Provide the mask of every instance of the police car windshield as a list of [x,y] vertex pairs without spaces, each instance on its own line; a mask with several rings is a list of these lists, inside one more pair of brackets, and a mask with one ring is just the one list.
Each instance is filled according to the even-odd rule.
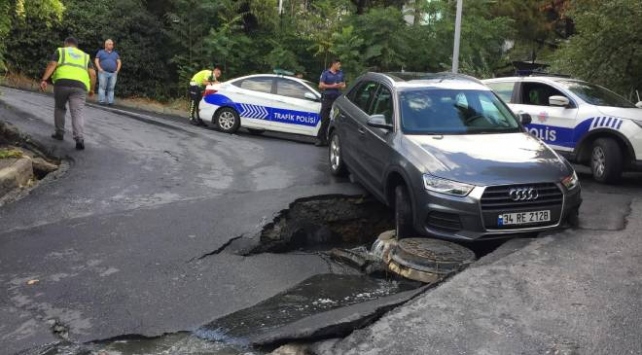
[[516,132],[520,130],[518,122],[506,105],[497,98],[491,91],[477,90],[461,90],[434,88],[423,88],[421,89],[411,89],[400,92],[401,124],[403,132],[407,134],[417,134],[426,135],[437,134],[441,135],[454,134],[470,134]]
[[559,81],[563,85],[569,90],[581,98],[581,99],[590,104],[600,106],[604,106],[628,108],[635,108],[637,107],[621,96],[600,86],[584,82],[572,81]]

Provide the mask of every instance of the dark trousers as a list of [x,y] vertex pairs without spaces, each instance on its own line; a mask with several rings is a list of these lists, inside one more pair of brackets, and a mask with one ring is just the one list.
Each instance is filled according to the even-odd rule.
[[200,86],[196,85],[191,85],[189,86],[190,108],[190,119],[195,121],[198,117],[197,113],[198,105],[202,97],[202,89]]
[[330,118],[330,114],[332,107],[333,103],[336,99],[336,97],[328,97],[324,96],[322,100],[320,112],[320,116],[321,124],[317,135],[317,139],[322,142],[327,142],[328,136],[327,138],[327,134]]
[[65,132],[65,118],[68,104],[71,117],[73,138],[77,141],[84,141],[84,125],[83,110],[86,100],[87,90],[83,88],[64,86],[58,85],[54,85],[54,96],[55,102],[54,121],[56,134],[63,136]]

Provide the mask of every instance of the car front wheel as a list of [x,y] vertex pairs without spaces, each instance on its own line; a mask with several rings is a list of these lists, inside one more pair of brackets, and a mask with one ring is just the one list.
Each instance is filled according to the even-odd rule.
[[593,143],[591,159],[591,168],[594,179],[601,183],[614,183],[618,181],[621,175],[622,171],[623,162],[621,150],[616,141],[610,138],[599,138]]
[[412,237],[415,234],[413,226],[413,211],[408,191],[405,185],[398,185],[395,189],[395,226],[397,239]]
[[240,119],[238,114],[235,110],[231,108],[226,107],[220,109],[215,113],[214,122],[215,127],[221,131],[227,133],[233,133],[237,131],[240,125]]
[[341,155],[341,146],[339,137],[336,132],[332,132],[330,139],[329,148],[329,159],[331,171],[331,174],[335,176],[347,176],[347,169],[345,164]]

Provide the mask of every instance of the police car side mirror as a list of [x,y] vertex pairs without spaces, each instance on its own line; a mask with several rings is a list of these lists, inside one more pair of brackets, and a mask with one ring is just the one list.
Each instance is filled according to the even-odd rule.
[[560,95],[554,95],[549,97],[548,102],[549,100],[549,105],[554,106],[562,107],[566,107],[569,105],[570,101],[568,98]]
[[639,108],[642,108],[642,101],[640,101],[636,103],[635,106]]
[[320,97],[319,99],[317,96],[310,92],[305,92],[304,95],[305,98],[312,101],[320,101]]
[[522,125],[527,125],[531,123],[532,122],[532,118],[530,114],[526,113],[520,113],[519,116],[520,120]]

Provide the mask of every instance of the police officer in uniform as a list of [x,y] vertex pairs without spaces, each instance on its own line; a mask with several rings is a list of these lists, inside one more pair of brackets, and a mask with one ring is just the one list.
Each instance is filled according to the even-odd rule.
[[65,119],[68,103],[71,116],[73,137],[76,142],[76,149],[81,150],[85,149],[84,140],[84,120],[82,112],[86,102],[87,92],[93,97],[96,78],[96,74],[90,59],[89,55],[77,48],[78,42],[74,37],[67,37],[64,42],[64,47],[59,47],[52,56],[43,76],[40,86],[43,91],[47,88],[47,80],[52,79],[54,86],[55,110],[54,114],[55,132],[51,137],[58,140],[63,140],[65,131]]
[[322,92],[322,102],[320,112],[321,125],[317,135],[316,146],[327,146],[327,131],[330,117],[329,117],[333,102],[340,96],[342,90],[345,86],[344,74],[341,70],[341,63],[339,59],[333,59],[328,70],[324,70],[320,78],[319,88]]
[[214,83],[218,83],[218,79],[221,74],[221,70],[220,66],[215,66],[212,70],[205,69],[198,72],[191,79],[189,88],[190,104],[190,122],[194,125],[202,125],[202,122],[197,114],[197,109],[203,93],[203,89],[209,84]]

